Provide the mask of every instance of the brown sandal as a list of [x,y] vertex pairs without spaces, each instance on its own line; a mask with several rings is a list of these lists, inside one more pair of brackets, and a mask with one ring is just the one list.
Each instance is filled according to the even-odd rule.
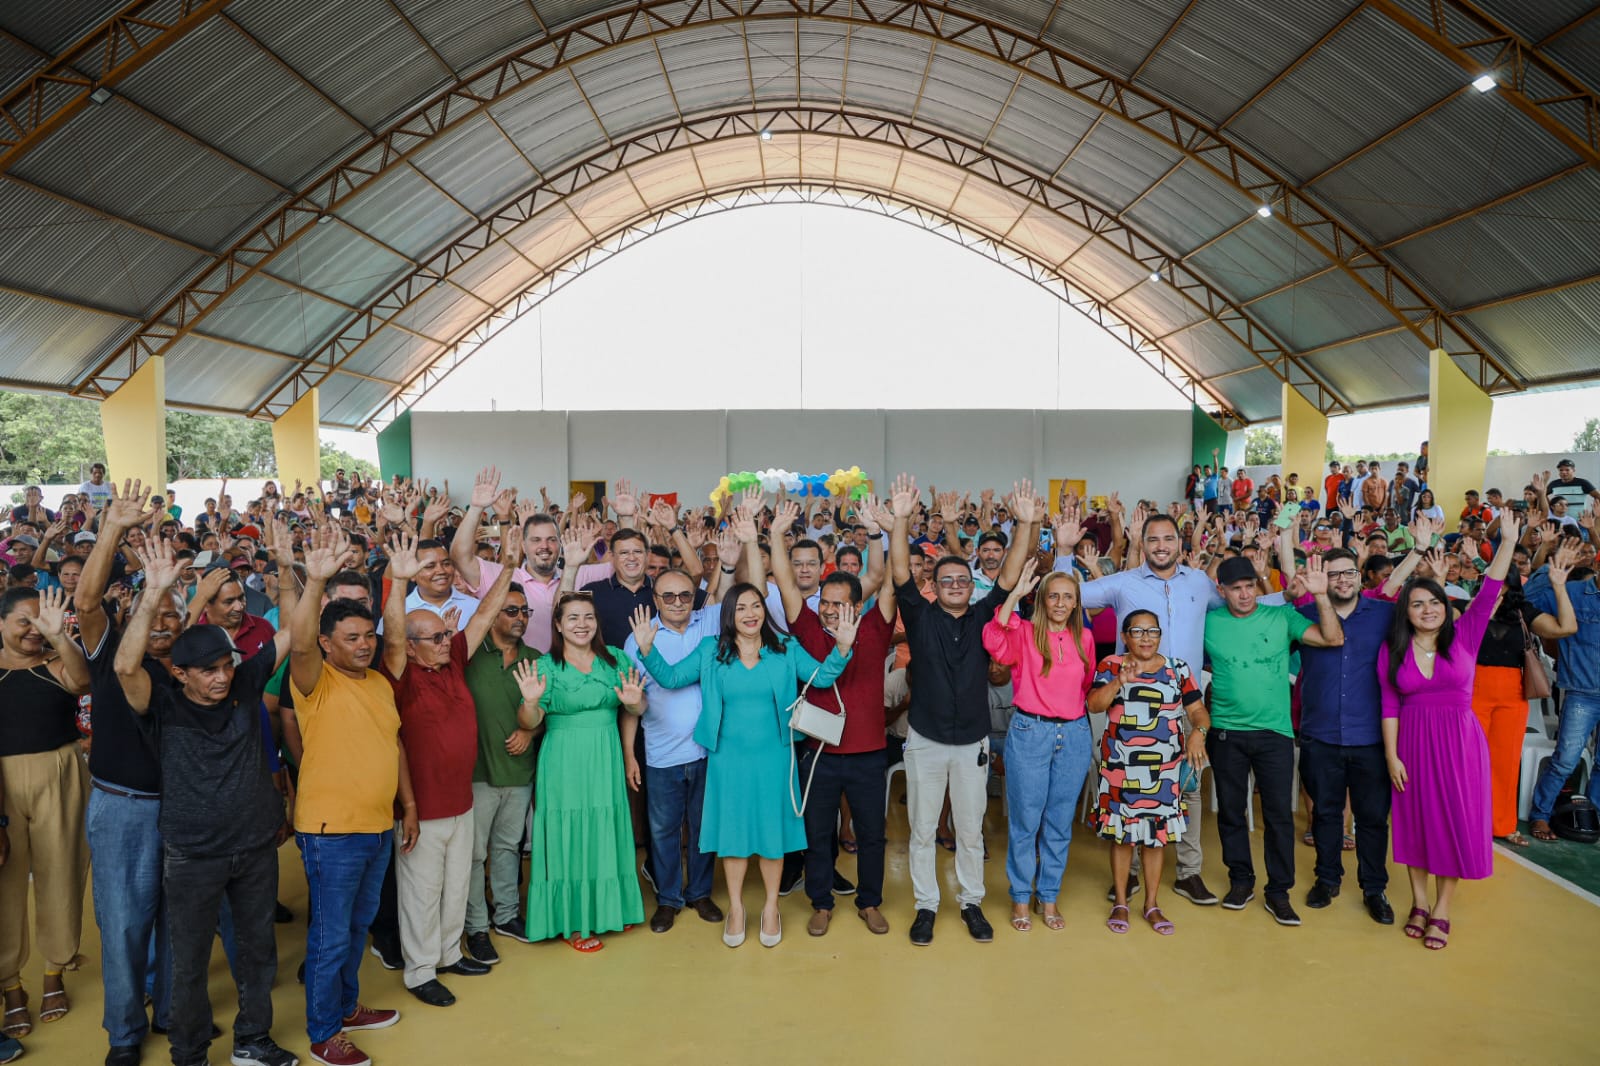
[[28,998],[25,991],[18,989],[23,997],[19,1006],[5,1008],[3,1023],[0,1023],[0,1033],[7,1037],[18,1038],[29,1035],[33,1027],[33,1023],[28,1007]]

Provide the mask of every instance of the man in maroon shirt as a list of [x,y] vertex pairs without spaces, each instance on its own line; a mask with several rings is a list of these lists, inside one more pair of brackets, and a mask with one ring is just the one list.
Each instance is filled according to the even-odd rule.
[[[480,646],[505,601],[511,578],[521,558],[521,530],[508,526],[501,546],[502,569],[463,631],[455,632],[456,613],[453,607],[442,617],[428,610],[405,611],[406,582],[421,571],[414,535],[401,534],[392,542],[386,578],[392,583],[385,605],[385,629],[392,637],[384,644],[382,670],[393,686],[419,819],[418,841],[410,851],[397,851],[397,885],[405,984],[410,992],[429,1005],[450,1006],[456,999],[436,977],[439,972],[468,976],[488,974],[490,967],[464,954],[461,949],[474,840],[472,777],[477,758],[477,723],[474,703],[464,677],[471,650]],[[403,631],[405,640],[392,639]]]
[[[828,711],[846,714],[840,744],[819,753],[816,742],[808,743],[799,771],[802,782],[811,776],[811,791],[804,805],[808,844],[805,859],[805,888],[815,910],[807,929],[812,936],[824,936],[831,921],[838,844],[836,830],[841,795],[848,800],[858,845],[856,903],[859,915],[873,934],[886,934],[890,928],[881,911],[884,870],[887,754],[885,744],[884,684],[896,613],[894,590],[884,581],[874,608],[862,614],[851,661],[830,689],[809,689],[807,700]],[[846,603],[860,610],[863,594],[858,578],[838,570],[822,581],[816,611],[807,606],[781,539],[774,538],[771,551],[773,576],[778,585],[791,635],[814,657],[823,658],[836,641],[830,632]],[[879,538],[887,515],[870,496],[858,509],[868,537]],[[787,528],[798,517],[799,508],[788,500],[779,506],[774,527]]]

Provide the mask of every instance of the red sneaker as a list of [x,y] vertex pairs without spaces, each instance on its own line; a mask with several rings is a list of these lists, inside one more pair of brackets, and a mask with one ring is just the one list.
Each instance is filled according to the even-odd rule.
[[312,1044],[309,1051],[312,1059],[327,1066],[369,1066],[372,1060],[358,1048],[341,1032],[336,1034],[327,1041]]
[[386,1028],[396,1024],[400,1016],[398,1010],[388,1010],[372,1009],[358,1003],[354,1011],[343,1020],[342,1028],[345,1032]]

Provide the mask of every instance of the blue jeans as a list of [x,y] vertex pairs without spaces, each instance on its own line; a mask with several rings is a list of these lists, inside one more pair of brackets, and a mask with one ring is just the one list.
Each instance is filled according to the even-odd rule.
[[140,1046],[149,1026],[143,1000],[149,980],[156,1023],[169,1028],[172,970],[163,902],[162,879],[163,846],[157,823],[160,800],[127,798],[92,788],[86,816],[86,829],[94,870],[92,884],[95,919],[100,930],[104,995],[103,1024],[112,1047]]
[[[1563,699],[1554,755],[1539,778],[1531,799],[1530,821],[1549,820],[1560,790],[1579,763],[1581,754],[1591,736],[1600,725],[1600,694],[1568,692]],[[1591,774],[1586,794],[1591,802],[1600,805],[1600,774]]]
[[359,987],[358,974],[365,950],[367,932],[378,909],[383,880],[390,863],[393,830],[375,834],[296,834],[308,880],[310,915],[306,961],[307,1033],[312,1043],[325,1042],[341,1030],[342,1022],[357,1007]]
[[1027,903],[1033,895],[1043,903],[1055,903],[1064,876],[1077,802],[1085,786],[1092,748],[1091,730],[1087,714],[1073,720],[1045,720],[1018,710],[1012,717],[1005,743],[1005,774],[1009,812],[1009,841],[1006,869],[1012,903]]
[[[712,889],[715,856],[700,851],[699,840],[703,807],[707,761],[703,758],[692,762],[663,768],[644,765],[647,809],[651,837],[650,848],[658,904],[682,909],[686,902],[709,897]],[[680,851],[683,825],[688,822],[688,882],[686,891]]]

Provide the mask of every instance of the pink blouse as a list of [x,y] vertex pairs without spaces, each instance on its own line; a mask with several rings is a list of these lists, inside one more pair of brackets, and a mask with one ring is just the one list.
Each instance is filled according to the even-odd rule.
[[1049,676],[1041,676],[1043,661],[1036,644],[1033,627],[1013,612],[1004,625],[993,619],[983,629],[983,647],[996,662],[1013,667],[1013,689],[1015,706],[1026,712],[1046,718],[1072,720],[1086,715],[1085,699],[1092,686],[1095,649],[1092,633],[1086,628],[1082,635],[1082,656],[1073,648],[1070,629],[1050,634],[1053,645],[1053,663]]

